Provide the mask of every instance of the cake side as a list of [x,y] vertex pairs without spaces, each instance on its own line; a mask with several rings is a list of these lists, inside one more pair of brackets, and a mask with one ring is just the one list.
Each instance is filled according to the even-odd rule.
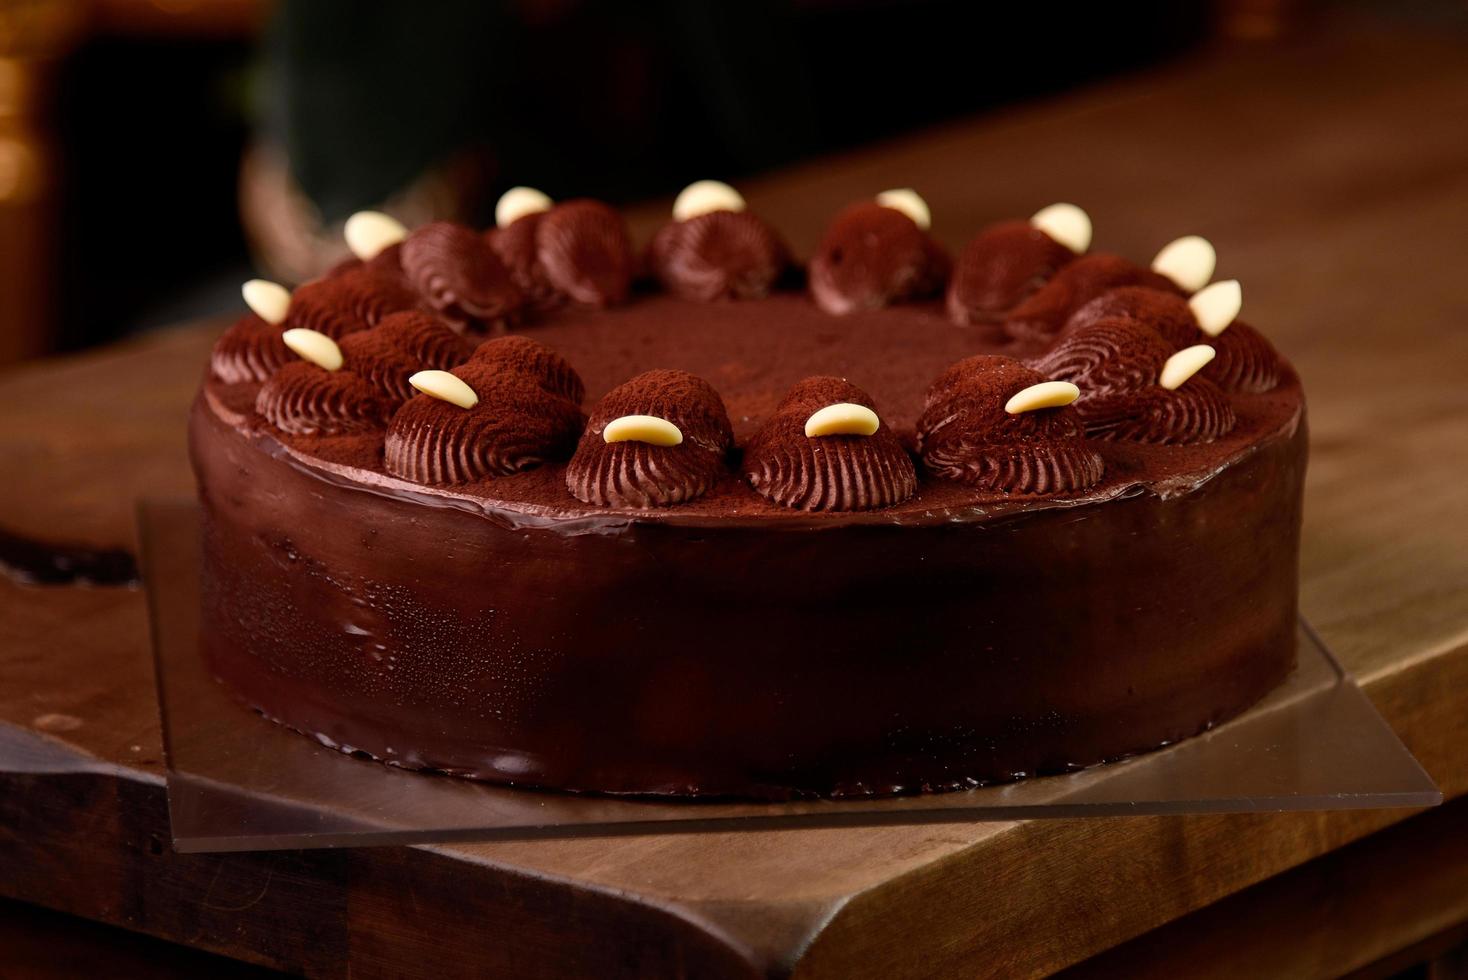
[[1012,514],[1002,519],[915,526],[852,523],[818,529],[739,525],[703,528],[633,521],[589,535],[513,526],[489,517],[325,481],[286,456],[265,453],[201,402],[194,409],[191,443],[205,507],[205,651],[212,669],[247,702],[296,729],[396,764],[527,785],[618,793],[776,797],[948,789],[1091,764],[1189,736],[1246,708],[1279,682],[1293,666],[1298,536],[1305,452],[1304,425],[1292,427],[1188,492],[1164,496],[1145,491],[1100,503]]

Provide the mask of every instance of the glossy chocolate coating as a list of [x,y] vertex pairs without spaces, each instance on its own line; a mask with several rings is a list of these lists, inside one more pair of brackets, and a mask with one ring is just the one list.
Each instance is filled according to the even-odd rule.
[[[415,486],[381,471],[381,434],[326,439],[283,436],[252,415],[254,385],[209,381],[193,412],[191,445],[205,507],[205,651],[214,672],[265,714],[330,743],[396,763],[521,784],[584,791],[761,797],[949,789],[1094,763],[1189,736],[1250,706],[1292,669],[1305,432],[1300,384],[1286,365],[1281,386],[1265,394],[1230,394],[1240,424],[1223,439],[1199,447],[1094,443],[1106,463],[1102,482],[1080,494],[1031,502],[923,476],[913,499],[883,511],[798,514],[759,498],[734,472],[697,500],[647,513],[585,505],[565,490],[565,463],[449,488]],[[936,303],[829,318],[802,296],[716,307],[659,297],[610,312],[569,315],[533,333],[569,359],[595,398],[643,369],[674,366],[710,379],[726,401],[740,448],[791,383],[806,375],[841,373],[871,392],[906,444],[929,383],[954,359],[985,350],[982,339],[946,321]]]

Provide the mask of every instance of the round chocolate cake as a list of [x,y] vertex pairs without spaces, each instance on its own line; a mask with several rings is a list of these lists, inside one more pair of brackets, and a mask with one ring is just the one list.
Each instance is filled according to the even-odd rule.
[[408,231],[383,214],[358,213],[345,229],[355,258],[293,291],[257,279],[244,287],[251,312],[220,337],[191,420],[191,449],[204,509],[204,653],[213,672],[251,707],[326,744],[391,763],[520,785],[602,793],[769,798],[949,790],[1090,765],[1189,737],[1249,707],[1293,669],[1305,425],[1300,381],[1262,335],[1241,321],[1238,283],[1213,282],[1213,248],[1195,236],[1176,240],[1148,266],[1090,251],[1090,220],[1069,204],[984,229],[954,258],[930,236],[928,207],[913,191],[889,191],[835,214],[814,256],[796,264],[777,231],[725,185],[700,181],[680,196],[671,220],[636,251],[617,212],[593,200],[555,202],[528,188],[507,193],[488,232],[443,222]]

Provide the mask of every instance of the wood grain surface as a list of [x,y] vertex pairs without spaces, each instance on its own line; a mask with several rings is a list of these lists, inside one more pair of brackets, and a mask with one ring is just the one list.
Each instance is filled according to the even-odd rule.
[[[1407,817],[1401,812],[1119,818],[246,855],[180,856],[169,851],[143,594],[122,588],[33,588],[0,580],[0,893],[278,968],[315,975],[504,976],[1036,976],[1078,963]],[[1205,233],[1220,250],[1219,275],[1244,281],[1246,319],[1268,332],[1304,374],[1313,428],[1302,576],[1302,608],[1449,797],[1468,791],[1468,355],[1468,297],[1462,268],[1468,207],[1468,39],[1346,28],[1291,46],[1231,49],[1052,101],[780,173],[744,186],[747,198],[806,250],[836,207],[889,186],[918,186],[933,207],[936,232],[954,246],[983,223],[1066,198],[1086,206],[1096,222],[1098,247],[1141,257],[1180,233]],[[0,528],[47,539],[131,547],[135,498],[192,491],[183,445],[184,416],[217,324],[157,333],[116,349],[0,375]],[[1262,945],[1249,964],[1273,975],[1326,975],[1363,966],[1426,935],[1424,917],[1405,907],[1331,932],[1332,955],[1308,959]],[[634,228],[645,237],[667,202],[634,211]],[[1194,948],[1183,938],[1158,948],[1184,962]]]

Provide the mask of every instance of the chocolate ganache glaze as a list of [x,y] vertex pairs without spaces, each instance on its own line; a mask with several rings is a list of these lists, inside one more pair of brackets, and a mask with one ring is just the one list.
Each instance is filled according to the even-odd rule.
[[[429,280],[404,275],[416,311],[376,319],[343,313],[340,367],[332,372],[265,343],[292,323],[258,316],[222,339],[192,414],[190,446],[204,509],[204,653],[213,671],[248,705],[328,744],[397,764],[522,785],[604,793],[775,798],[948,790],[1092,764],[1182,739],[1245,710],[1292,669],[1305,426],[1299,379],[1271,349],[1272,386],[1215,384],[1193,346],[1219,342],[1242,324],[1201,340],[1174,303],[1155,310],[1127,294],[1089,322],[1065,325],[1081,307],[1149,277],[1132,265],[1113,285],[1070,287],[1053,327],[1010,340],[950,321],[941,277],[894,290],[882,274],[836,317],[807,295],[774,287],[766,298],[719,304],[651,291],[622,303],[589,301],[555,284],[556,302],[540,306],[523,273],[562,282],[539,256],[521,268],[500,248],[523,221],[539,227],[568,204],[510,216],[487,240],[533,312],[514,334],[475,345],[441,320]],[[605,210],[575,248],[583,284],[631,274]],[[902,256],[863,258],[877,271],[926,265],[925,233],[907,213],[882,207],[910,226],[892,238]],[[322,279],[403,263],[400,248]],[[230,358],[244,332],[275,354]],[[352,417],[347,428],[291,421]]]

